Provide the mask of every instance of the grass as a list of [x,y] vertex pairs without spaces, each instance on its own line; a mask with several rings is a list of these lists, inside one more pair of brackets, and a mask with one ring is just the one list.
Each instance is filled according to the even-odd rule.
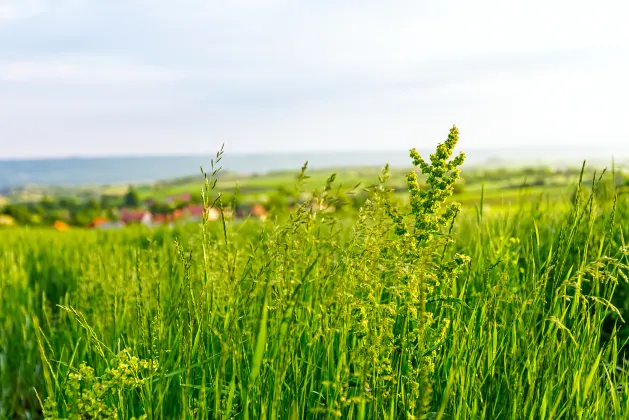
[[[498,212],[485,212],[483,197],[476,207],[448,208],[448,188],[459,165],[447,164],[456,130],[422,168],[432,182],[420,189],[412,175],[408,180],[407,205],[398,205],[387,188],[387,170],[358,216],[343,216],[319,212],[305,205],[278,220],[212,223],[166,230],[82,231],[59,232],[24,228],[0,232],[0,417],[5,418],[273,418],[588,419],[622,419],[629,411],[629,379],[626,366],[627,268],[629,212],[626,201],[600,202],[589,195],[585,179],[573,203],[556,207],[551,200],[532,199]],[[333,177],[318,192],[319,202],[336,202]],[[205,189],[207,204],[220,205],[210,172]],[[308,183],[305,171],[296,184]]]

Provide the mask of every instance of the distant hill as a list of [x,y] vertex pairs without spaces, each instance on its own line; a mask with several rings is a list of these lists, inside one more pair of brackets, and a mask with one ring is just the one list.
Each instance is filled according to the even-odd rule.
[[[59,159],[21,160],[0,160],[0,192],[12,187],[31,185],[65,186],[110,185],[133,183],[146,183],[200,174],[200,164],[209,172],[211,156],[147,156],[142,157],[65,158]],[[386,162],[393,166],[410,166],[408,151],[365,152],[348,152],[314,152],[247,154],[226,153],[221,163],[226,171],[248,174],[255,173],[260,174],[278,170],[293,170],[298,171],[307,159],[311,168],[332,168],[358,166],[383,166]],[[485,164],[494,166],[498,165],[566,162],[578,166],[584,158],[592,158],[595,152],[580,151],[552,150],[543,151],[537,150],[522,149],[518,150],[476,150],[468,151],[467,166]],[[604,151],[598,151],[599,159],[603,157],[606,163],[611,162],[611,155],[606,157]]]

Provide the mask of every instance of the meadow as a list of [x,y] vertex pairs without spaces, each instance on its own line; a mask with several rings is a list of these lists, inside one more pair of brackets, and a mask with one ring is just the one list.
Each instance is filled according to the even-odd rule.
[[[421,186],[414,171],[406,176],[404,198],[390,187],[391,171],[385,166],[374,185],[365,187],[370,197],[358,212],[327,212],[329,206],[341,207],[349,191],[337,189],[335,176],[329,176],[320,188],[311,191],[306,166],[294,183],[294,195],[310,191],[315,199],[265,221],[225,219],[169,229],[130,228],[118,231],[75,230],[64,232],[25,227],[0,231],[0,418],[97,419],[190,419],[194,418],[283,419],[319,418],[376,419],[624,419],[629,411],[629,373],[627,369],[628,259],[629,209],[626,196],[596,194],[616,173],[577,175],[560,200],[548,200],[538,194],[489,212],[482,193],[477,204],[459,207],[450,199],[465,157],[452,155],[459,136],[455,128],[426,161],[412,151],[410,161],[425,181]],[[203,186],[205,206],[222,207],[221,186],[214,182],[220,173],[212,167]]]

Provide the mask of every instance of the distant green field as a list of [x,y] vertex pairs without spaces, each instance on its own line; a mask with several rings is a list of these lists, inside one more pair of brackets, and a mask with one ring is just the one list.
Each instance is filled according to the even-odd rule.
[[[476,204],[480,202],[482,194],[488,205],[509,204],[513,205],[522,200],[526,201],[543,196],[553,201],[560,201],[568,195],[571,186],[575,185],[578,179],[578,174],[545,174],[542,168],[537,168],[537,172],[532,175],[516,170],[504,173],[500,168],[494,176],[486,178],[471,170],[470,181],[466,181],[464,170],[463,175],[463,192],[457,192],[454,198],[465,205]],[[230,174],[223,177],[216,190],[229,195],[237,189],[239,194],[244,201],[265,201],[272,194],[283,188],[290,190],[294,188],[299,171],[285,171],[285,172],[254,176],[241,176]],[[346,191],[359,184],[359,189],[378,183],[378,174],[381,168],[367,168],[353,168],[318,170],[309,172],[310,178],[306,180],[308,186],[313,189],[320,188],[324,185],[327,178],[333,173],[337,175],[336,187]],[[167,185],[144,186],[138,189],[141,197],[162,200],[170,196],[177,196],[181,194],[199,192],[202,185],[202,177],[198,179]],[[406,176],[411,169],[393,168],[388,185],[400,192],[395,196],[404,200],[407,181]],[[545,185],[530,185],[542,179]]]
[[[300,170],[295,170],[256,176],[250,176],[226,175],[221,178],[221,182],[217,186],[217,190],[230,193],[237,188],[242,195],[267,193],[275,191],[280,187],[293,188]],[[380,168],[346,168],[342,169],[336,169],[309,171],[307,183],[314,188],[319,188],[323,186],[326,180],[331,174],[335,173],[339,184],[346,188],[351,188],[357,184],[370,185],[377,182],[377,176]],[[143,197],[152,197],[163,198],[187,192],[199,191],[202,185],[202,177],[174,185],[162,186],[158,184],[154,187],[144,186],[138,190]],[[405,183],[405,173],[400,170],[395,170],[393,175],[392,184],[400,186]]]

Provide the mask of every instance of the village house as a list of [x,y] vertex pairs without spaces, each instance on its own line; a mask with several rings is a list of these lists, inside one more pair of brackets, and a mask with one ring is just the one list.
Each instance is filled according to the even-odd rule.
[[109,220],[103,217],[96,217],[96,218],[92,220],[92,221],[88,226],[88,227],[93,228],[97,228],[102,225],[106,224],[110,221]]
[[152,220],[152,224],[155,225],[162,225],[167,224],[171,225],[174,219],[173,214],[166,214],[156,213],[158,214],[153,214]]
[[261,204],[255,203],[251,209],[250,214],[262,221],[266,220],[268,212],[267,211]]
[[[189,205],[181,209],[183,214],[188,220],[193,221],[202,221],[205,209],[204,205]],[[218,220],[220,213],[218,209],[212,207],[207,210],[207,221],[213,221]]]
[[258,203],[252,204],[247,203],[243,203],[238,206],[235,214],[236,218],[241,218],[254,217],[262,221],[266,220],[268,213],[266,209],[262,205]]
[[202,220],[203,215],[204,211],[204,205],[189,205],[181,209],[182,213],[182,217],[183,217],[189,220],[199,221]]
[[[149,227],[164,225],[172,226],[177,220],[181,220],[185,222],[199,222],[203,220],[204,215],[207,211],[207,221],[217,221],[221,216],[220,210],[214,207],[206,209],[203,204],[199,205],[190,204],[182,208],[174,210],[169,213],[157,213],[153,214],[146,210],[137,210],[125,208],[120,210],[120,221],[111,221],[103,217],[97,217],[87,226],[98,230],[121,228],[129,224],[142,224]],[[266,219],[266,210],[260,205],[254,205],[250,210],[251,215],[262,220]],[[226,218],[231,214],[231,210],[227,209]]]
[[122,209],[120,213],[120,220],[123,224],[136,223],[144,224],[146,226],[152,226],[153,216],[150,212],[143,210],[138,210]]

